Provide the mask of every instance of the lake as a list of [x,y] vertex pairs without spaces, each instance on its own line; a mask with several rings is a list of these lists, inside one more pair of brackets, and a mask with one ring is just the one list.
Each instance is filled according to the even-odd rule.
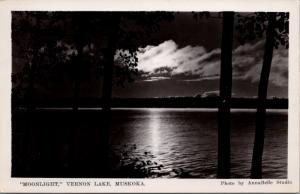
[[[113,113],[111,133],[111,143],[115,149],[125,149],[124,146],[136,145],[135,155],[139,155],[146,152],[150,152],[153,159],[163,164],[166,171],[172,172],[173,169],[179,169],[189,173],[192,177],[205,178],[216,178],[217,144],[217,109],[176,109],[154,108],[146,108],[144,109],[114,109]],[[281,110],[270,110],[267,114],[264,155],[263,156],[263,178],[287,178],[287,111]],[[250,174],[251,161],[254,138],[255,110],[232,110],[231,139],[231,147],[232,177],[241,178],[249,178]]]
[[[112,121],[110,127],[110,144],[113,152],[117,154],[126,152],[130,154],[130,159],[137,159],[161,166],[160,172],[154,173],[154,177],[185,177],[177,174],[186,174],[194,178],[216,178],[217,156],[217,109],[151,108],[125,108],[120,109],[112,109]],[[99,131],[105,131],[103,115],[99,109],[83,109],[75,114],[69,109],[39,109],[30,115],[25,111],[20,111],[13,114],[12,123],[12,176],[17,177],[103,177],[101,167],[96,160],[103,160],[99,150]],[[268,110],[267,117],[263,160],[263,178],[287,178],[287,131],[288,114],[286,110]],[[231,150],[232,178],[249,178],[254,137],[255,124],[255,110],[239,110],[233,109],[231,116]],[[99,167],[99,171],[94,170]]]

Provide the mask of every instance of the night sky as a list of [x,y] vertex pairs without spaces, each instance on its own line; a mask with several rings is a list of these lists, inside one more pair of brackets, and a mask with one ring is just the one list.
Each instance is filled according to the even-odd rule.
[[[222,20],[216,17],[210,18],[203,18],[197,21],[192,17],[191,13],[176,14],[174,22],[164,22],[159,32],[153,35],[159,42],[139,49],[138,59],[139,57],[138,67],[141,76],[133,84],[129,84],[124,88],[115,88],[113,92],[116,97],[158,97],[181,96],[213,96],[218,95],[220,63],[220,53]],[[264,47],[264,37],[241,46],[237,40],[237,32],[235,32],[233,56],[233,97],[256,97],[262,63]],[[288,77],[288,49],[279,47],[279,49],[274,49],[273,59],[268,91],[268,97],[287,97]]]
[[[191,96],[214,96],[218,95],[219,81],[220,61],[222,30],[222,19],[218,17],[218,13],[211,13],[211,17],[208,18],[204,17],[197,20],[193,18],[193,13],[174,13],[175,18],[171,21],[163,21],[159,23],[160,28],[155,32],[141,40],[141,46],[137,49],[138,67],[139,72],[133,83],[126,83],[124,87],[113,87],[113,97],[147,98],[158,97]],[[232,97],[256,97],[258,84],[263,60],[264,44],[265,37],[240,45],[237,39],[237,32],[235,31],[234,39],[233,60],[233,80]],[[288,49],[280,47],[278,49],[274,49],[272,67],[269,81],[268,96],[269,98],[273,97],[288,98]],[[51,89],[40,89],[39,95],[61,97],[72,96],[72,86],[71,81],[66,79],[65,81],[57,84],[52,84]],[[96,80],[94,75],[90,75],[90,79],[85,80],[81,82],[81,87],[80,96],[85,97],[97,97],[101,96],[101,80]],[[13,71],[18,71],[22,59],[18,59],[18,51],[15,49],[15,56],[13,64]],[[70,44],[68,53],[73,52]],[[58,44],[64,44],[62,41],[58,40]]]

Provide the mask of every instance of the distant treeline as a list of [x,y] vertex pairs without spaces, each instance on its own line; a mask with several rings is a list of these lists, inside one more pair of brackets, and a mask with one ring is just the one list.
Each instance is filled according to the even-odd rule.
[[[180,108],[218,108],[220,102],[218,97],[194,98],[196,97],[172,97],[168,98],[112,98],[112,107],[117,108]],[[42,107],[49,108],[53,107],[64,108],[72,107],[73,103],[72,98],[68,99],[34,99],[35,107]],[[257,108],[257,99],[253,98],[231,98],[231,108],[253,109]],[[288,99],[276,98],[271,99],[267,99],[266,106],[267,109],[288,109]],[[82,98],[77,102],[79,107],[88,108],[93,108],[102,107],[102,100],[98,98]],[[25,99],[13,99],[12,104],[13,108],[26,107]]]

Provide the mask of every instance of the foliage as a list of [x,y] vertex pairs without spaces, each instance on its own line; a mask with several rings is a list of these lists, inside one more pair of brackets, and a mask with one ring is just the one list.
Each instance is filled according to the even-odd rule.
[[153,154],[152,156],[149,152],[145,152],[142,154],[138,154],[136,151],[137,148],[135,144],[127,146],[128,145],[124,145],[122,149],[118,151],[116,149],[113,153],[112,151],[111,159],[111,163],[113,166],[113,174],[118,177],[143,178],[151,178],[158,177],[164,175],[162,172],[164,167],[163,165],[158,162],[153,160]]
[[122,149],[118,150],[114,150],[111,154],[110,160],[113,167],[112,169],[112,173],[114,177],[123,178],[154,178],[163,177],[184,178],[188,178],[193,177],[189,173],[184,171],[182,168],[176,169],[169,169],[165,167],[162,163],[154,159],[154,156],[149,152],[145,152],[141,154],[137,151],[137,147],[134,143],[133,145],[124,145]]
[[200,19],[204,17],[207,19],[211,17],[211,16],[210,12],[192,12],[193,18],[194,19],[197,21]]
[[[236,29],[237,29],[239,33],[238,35],[238,39],[241,44],[245,44],[246,41],[252,41],[258,38],[262,38],[264,35],[266,31],[268,23],[269,17],[268,13],[266,12],[254,12],[256,13],[246,14],[248,15],[237,14],[237,22]],[[289,20],[289,13],[279,12],[277,13],[276,14],[275,29],[274,40],[274,47],[277,49],[280,45],[284,46],[288,49]]]
[[115,85],[124,87],[125,82],[128,81],[128,83],[130,83],[134,81],[134,79],[133,77],[137,76],[138,72],[137,67],[138,60],[137,56],[137,52],[130,52],[132,53],[121,50],[116,54],[115,58],[115,62],[114,69],[115,76],[114,81]]
[[[173,13],[165,12],[36,12],[16,11],[12,13],[12,29],[14,66],[20,66],[14,70],[12,75],[13,89],[12,93],[19,97],[25,94],[28,87],[28,77],[33,76],[33,83],[38,83],[48,87],[49,83],[54,83],[66,77],[71,77],[71,79],[89,79],[91,73],[96,74],[98,78],[102,78],[105,60],[104,51],[109,46],[108,42],[112,33],[116,34],[116,49],[122,51],[127,51],[116,57],[115,61],[114,76],[114,84],[118,86],[124,86],[124,84],[133,82],[134,78],[137,74],[137,62],[136,52],[137,48],[143,44],[147,44],[147,37],[159,29],[159,21],[170,21],[174,18]],[[76,60],[77,62],[80,56],[81,62],[78,67],[80,72],[79,77],[75,78],[77,69],[73,65]],[[36,67],[33,72],[32,68],[33,56],[35,59]],[[116,22],[111,18],[119,18]]]

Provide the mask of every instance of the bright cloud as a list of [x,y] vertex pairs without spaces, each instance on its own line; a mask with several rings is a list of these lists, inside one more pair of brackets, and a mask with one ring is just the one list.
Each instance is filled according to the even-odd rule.
[[[138,59],[139,59],[138,66],[139,71],[144,72],[142,77],[144,81],[154,81],[166,79],[179,79],[185,81],[198,81],[210,79],[219,79],[221,49],[215,49],[209,52],[202,46],[188,46],[181,48],[172,40],[168,40],[156,46],[148,46],[144,48],[140,48],[137,55]],[[264,47],[264,41],[260,41],[255,44],[247,44],[237,47],[233,52],[233,73],[234,79],[250,80],[251,82],[255,82],[259,81],[262,64]],[[287,86],[288,74],[288,50],[280,48],[278,49],[274,49],[270,80],[274,85],[281,86]]]
[[218,64],[212,62],[205,65],[205,61],[210,59],[211,57],[215,55],[216,51],[208,54],[204,47],[197,46],[193,47],[191,46],[187,46],[183,48],[178,48],[177,44],[173,41],[169,40],[157,46],[148,46],[140,50],[137,56],[139,60],[138,67],[139,70],[145,72],[150,72],[149,76],[155,76],[156,74],[161,72],[156,70],[167,67],[164,71],[170,73],[170,76],[174,76],[182,74],[191,75],[199,75],[208,76],[210,73],[215,74],[215,67]]

